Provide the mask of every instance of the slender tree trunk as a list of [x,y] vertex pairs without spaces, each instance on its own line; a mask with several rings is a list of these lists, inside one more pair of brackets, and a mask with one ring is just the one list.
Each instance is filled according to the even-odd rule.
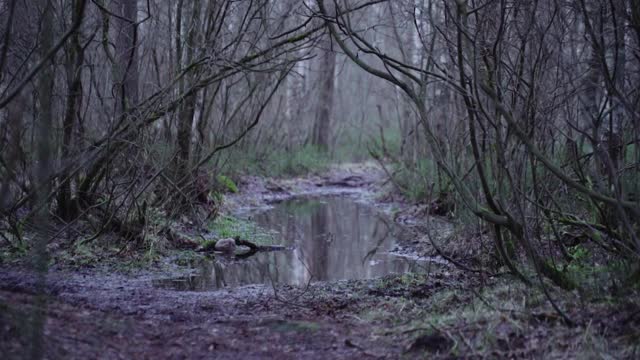
[[137,0],[119,0],[115,3],[116,9],[115,13],[122,18],[114,18],[117,33],[116,40],[116,49],[114,69],[115,80],[117,84],[116,97],[116,117],[121,116],[125,111],[138,103],[139,95],[138,51],[137,50]]
[[[334,101],[335,69],[336,60],[335,53],[332,48],[331,36],[328,32],[323,38],[320,46],[323,51],[320,60],[320,68],[319,73],[321,77],[320,84],[320,90],[314,127],[312,143],[323,151],[328,152],[329,148],[331,132],[331,120]],[[332,7],[329,7],[329,13],[332,13]]]
[[[605,187],[603,184],[602,177],[606,172],[606,161],[603,159],[608,156],[604,148],[601,147],[601,133],[603,122],[603,118],[599,113],[599,106],[601,97],[599,91],[601,88],[601,66],[598,51],[598,45],[595,39],[589,39],[589,55],[587,63],[587,72],[584,80],[583,117],[586,122],[585,128],[590,130],[590,139],[595,155],[594,159],[595,173],[591,175],[596,189],[603,191]],[[585,5],[585,23],[590,22],[595,31],[600,28],[599,24],[602,20],[596,5],[589,3]]]
[[[25,159],[25,152],[23,148],[23,140],[25,133],[26,97],[23,93],[19,93],[6,107],[6,120],[1,123],[0,129],[4,136],[3,140],[4,150],[0,155],[0,159],[4,160],[6,170],[11,172],[11,177],[15,178],[18,174],[20,160]],[[31,17],[25,4],[20,4],[15,0],[10,5],[10,17],[1,21],[5,32],[2,39],[0,58],[0,84],[5,85],[11,77],[11,73],[18,78],[25,75],[26,69],[21,70],[21,60],[17,57],[8,55],[10,47],[16,46],[18,35],[29,31],[28,24],[24,19]],[[3,180],[0,186],[0,204],[3,210],[10,206],[10,199],[15,196],[11,182]]]
[[[84,61],[84,50],[80,43],[80,30],[74,34],[70,40],[70,46],[67,64],[67,82],[68,90],[65,113],[63,120],[63,138],[61,152],[61,162],[64,168],[69,159],[72,152],[73,144],[73,136],[76,120],[79,119],[79,114],[81,106],[83,89],[82,82],[82,65]],[[61,183],[58,195],[58,212],[60,217],[66,221],[70,221],[77,215],[71,199],[71,182],[69,172],[61,172],[60,177]],[[74,1],[74,13],[72,19],[72,23],[78,21],[81,14],[77,5],[80,1]]]
[[[37,156],[36,181],[37,186],[35,200],[35,206],[37,210],[35,221],[38,231],[33,248],[33,263],[37,274],[36,289],[37,296],[31,326],[31,359],[41,359],[44,355],[44,326],[46,319],[46,300],[44,292],[48,267],[47,251],[48,235],[48,203],[47,199],[51,187],[49,179],[52,172],[51,162],[53,125],[53,116],[52,112],[53,106],[52,94],[54,87],[54,71],[53,60],[44,67],[37,83],[37,96],[39,108],[36,126]],[[49,50],[53,45],[53,6],[50,0],[40,0],[43,10],[41,30],[40,29],[38,51],[41,58],[44,58]]]
[[[178,150],[177,179],[184,181],[188,178],[188,173],[190,166],[192,132],[198,92],[195,92],[186,98],[180,109],[178,119],[178,125],[177,144]],[[193,0],[192,5],[192,17],[190,23],[185,28],[187,34],[185,63],[185,67],[193,61],[197,44],[196,37],[199,29],[200,5],[200,0]]]

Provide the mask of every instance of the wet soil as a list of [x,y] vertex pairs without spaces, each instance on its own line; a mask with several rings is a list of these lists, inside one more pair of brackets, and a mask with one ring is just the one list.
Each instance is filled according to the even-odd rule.
[[[567,327],[540,294],[524,289],[510,278],[463,272],[450,265],[434,263],[419,273],[398,274],[359,280],[337,280],[329,277],[324,281],[293,285],[287,283],[243,285],[221,289],[157,286],[162,279],[191,276],[189,269],[178,267],[168,269],[140,269],[125,274],[107,267],[79,270],[51,269],[45,288],[46,320],[44,328],[45,357],[52,359],[206,358],[235,359],[487,358],[584,358],[583,354],[631,358],[640,352],[634,345],[640,332],[640,306],[636,300],[618,304],[609,300],[576,306],[576,296],[554,294],[556,302],[579,325]],[[430,218],[427,224],[421,207],[377,200],[376,193],[382,182],[379,170],[370,164],[335,169],[328,174],[293,180],[246,179],[241,186],[243,192],[229,197],[226,211],[238,213],[248,212],[301,196],[339,195],[372,205],[412,231],[414,236],[404,238],[388,250],[392,253],[416,256],[430,255],[428,236],[444,239],[453,231],[447,220]],[[7,359],[28,357],[32,318],[40,303],[34,276],[27,268],[0,266],[0,354]]]
[[[408,279],[400,276],[388,276],[380,279],[319,282],[306,287],[254,285],[207,292],[181,292],[156,288],[152,282],[163,274],[146,272],[124,275],[102,273],[98,271],[78,272],[56,271],[50,274],[46,289],[45,357],[51,359],[119,359],[140,358],[293,359],[500,358],[610,358],[633,359],[640,354],[637,341],[640,330],[640,307],[637,302],[588,304],[573,306],[567,301],[558,302],[579,325],[567,327],[550,307],[541,303],[509,309],[506,299],[526,294],[496,278],[481,280],[463,273],[439,269],[426,276]],[[4,359],[28,358],[29,324],[36,300],[34,277],[28,272],[1,268],[0,279],[0,350]],[[482,289],[494,289],[496,296],[487,300]],[[483,308],[482,301],[489,301],[489,308]]]
[[[279,288],[277,292],[267,286],[251,286],[211,292],[179,292],[155,288],[152,282],[157,275],[141,274],[128,276],[68,273],[52,273],[49,278],[47,311],[48,315],[45,331],[47,357],[52,358],[239,358],[247,359],[258,358],[356,358],[365,354],[354,343],[381,358],[399,353],[402,349],[380,344],[370,337],[370,327],[347,316],[367,303],[358,300],[351,284],[343,289],[338,286],[330,291],[314,287],[303,290],[289,287]],[[1,332],[4,353],[11,358],[20,357],[25,349],[20,342],[19,324],[24,324],[34,302],[33,285],[29,274],[2,269],[0,299],[12,309],[3,315]],[[6,318],[10,312],[13,319]]]
[[[342,358],[395,358],[404,351],[404,344],[381,341],[372,331],[372,323],[358,318],[357,314],[371,307],[380,295],[368,289],[376,286],[378,280],[334,281],[341,278],[376,277],[392,271],[386,269],[367,275],[353,272],[353,268],[338,270],[326,263],[319,274],[306,274],[301,281],[242,286],[242,282],[222,288],[195,279],[189,269],[175,268],[158,272],[144,270],[123,274],[99,267],[81,270],[49,270],[46,288],[46,324],[44,329],[46,358],[244,358],[307,358],[311,359]],[[270,180],[248,177],[241,183],[242,193],[228,196],[225,211],[239,214],[264,210],[278,203],[301,197],[350,197],[349,203],[333,205],[335,211],[356,201],[370,205],[375,203],[374,189],[381,179],[379,169],[369,165],[335,169],[326,174],[291,180]],[[29,339],[29,323],[38,301],[35,288],[35,277],[28,269],[0,268],[0,349],[9,358],[26,358]],[[385,252],[400,249],[395,243],[385,245]],[[357,247],[355,257],[371,249]],[[409,269],[402,263],[397,272],[402,273]],[[258,215],[265,224],[269,215]],[[383,212],[391,207],[386,204],[378,210]],[[354,259],[342,259],[348,263]]]

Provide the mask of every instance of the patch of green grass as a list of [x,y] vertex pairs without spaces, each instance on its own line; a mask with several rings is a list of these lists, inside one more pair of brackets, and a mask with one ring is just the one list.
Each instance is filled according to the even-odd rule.
[[[582,304],[587,314],[583,316],[573,311],[568,311],[573,320],[581,324],[577,327],[566,326],[541,289],[528,287],[509,278],[503,278],[482,288],[476,287],[474,292],[459,288],[444,288],[424,300],[411,297],[379,298],[375,305],[365,308],[358,316],[369,322],[382,323],[378,335],[392,334],[410,341],[418,334],[424,334],[434,330],[451,338],[455,344],[451,351],[469,355],[496,357],[573,358],[627,358],[635,352],[637,334],[627,333],[620,335],[597,330],[602,324],[601,319],[593,319],[589,313],[615,313],[615,309],[630,307],[628,299],[620,303],[589,302],[586,298]],[[576,305],[576,294],[553,292],[552,296],[560,308],[569,310]],[[413,286],[415,278],[401,276],[392,281],[380,282],[380,286]]]
[[384,148],[390,153],[398,153],[402,142],[400,131],[395,127],[390,127],[381,132],[377,131],[365,133],[359,128],[341,129],[336,135],[336,139],[329,152],[323,151],[317,147],[309,144],[286,149],[282,149],[277,143],[272,149],[268,150],[263,146],[258,149],[250,146],[240,147],[232,149],[230,153],[224,154],[217,161],[216,167],[223,169],[225,172],[234,176],[238,174],[245,174],[272,177],[285,177],[298,176],[325,171],[332,164],[364,161],[370,159],[369,149],[380,149]]
[[443,179],[439,179],[437,175],[437,168],[434,162],[429,159],[421,159],[411,166],[401,163],[395,164],[395,181],[398,185],[404,196],[411,200],[416,201],[426,200],[433,190],[433,195],[436,195],[443,191],[447,191],[450,186],[448,182],[438,183]]
[[627,260],[621,259],[614,255],[598,253],[599,249],[587,243],[572,246],[567,249],[571,259],[564,267],[562,272],[573,282],[578,286],[580,294],[589,298],[596,298],[600,299],[607,296],[611,293],[619,290],[626,291],[632,290],[627,282],[633,270],[634,263]]
[[113,254],[117,253],[118,249],[112,249],[100,246],[95,242],[83,242],[82,239],[78,239],[69,247],[53,253],[51,258],[51,262],[57,264],[62,264],[74,267],[84,267],[96,264],[104,257],[108,254]]
[[418,286],[424,283],[428,280],[428,275],[419,273],[408,272],[401,275],[397,276],[384,277],[378,280],[376,287],[380,290],[388,290],[392,288],[406,288]]
[[128,271],[147,267],[163,258],[169,250],[166,238],[148,231],[142,244],[138,245],[134,242],[124,242],[110,234],[105,234],[98,238],[86,242],[87,238],[78,238],[67,246],[50,252],[50,263],[72,268],[80,268],[98,266],[105,266],[117,271]]
[[297,176],[309,173],[323,171],[327,169],[331,161],[328,154],[325,153],[313,146],[307,145],[293,152],[285,151],[279,151],[272,153],[269,160],[270,164],[269,169],[271,173],[266,175],[277,177],[288,176]]
[[370,159],[372,155],[368,152],[371,149],[377,152],[385,151],[391,154],[399,154],[402,142],[402,134],[397,126],[390,126],[383,129],[369,129],[369,131],[364,130],[360,127],[353,127],[345,129],[338,134],[332,153],[332,159],[337,162],[358,162]]
[[252,242],[258,245],[265,245],[274,244],[275,240],[274,233],[266,230],[260,227],[255,223],[251,221],[245,220],[230,216],[220,216],[208,225],[210,230],[217,234],[218,238],[234,238],[237,236],[241,238]]
[[240,174],[257,175],[271,177],[283,177],[304,175],[309,173],[325,171],[331,163],[330,155],[311,145],[307,145],[299,148],[288,150],[277,149],[267,152],[263,152],[252,149],[236,149],[230,154],[228,158],[222,161],[222,167],[226,173],[231,174],[231,177]]
[[229,191],[233,193],[237,193],[239,190],[237,186],[234,181],[230,178],[224,175],[218,175],[217,178],[218,183],[222,185],[225,189],[225,190]]
[[29,250],[28,246],[24,242],[15,246],[10,245],[4,246],[0,249],[0,264],[12,263],[18,261],[28,254]]

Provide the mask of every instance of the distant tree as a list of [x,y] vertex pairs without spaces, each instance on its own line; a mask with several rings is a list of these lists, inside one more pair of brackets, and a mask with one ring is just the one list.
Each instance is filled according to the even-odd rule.
[[[318,47],[321,51],[319,69],[319,92],[315,120],[312,137],[312,144],[324,151],[328,151],[330,143],[332,115],[333,116],[335,77],[336,56],[333,48],[330,34],[328,32],[327,35],[322,37]],[[328,6],[328,13],[332,14],[332,10],[333,6]]]

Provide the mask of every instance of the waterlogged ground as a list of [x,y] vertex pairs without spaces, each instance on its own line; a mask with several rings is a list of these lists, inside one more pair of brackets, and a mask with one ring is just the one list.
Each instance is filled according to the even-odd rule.
[[[637,341],[640,327],[638,302],[619,304],[603,302],[586,306],[571,306],[571,299],[555,299],[572,318],[580,321],[578,326],[567,327],[539,293],[530,292],[504,279],[487,279],[483,282],[457,272],[435,271],[428,275],[390,276],[374,280],[356,280],[314,283],[304,288],[288,286],[271,287],[255,285],[205,292],[184,292],[157,288],[152,284],[157,274],[142,273],[122,275],[92,272],[54,272],[49,277],[46,306],[47,318],[44,331],[46,357],[51,359],[208,358],[231,359],[299,359],[494,358],[584,359],[589,358],[635,359],[639,353]],[[4,359],[26,358],[31,330],[29,324],[35,311],[34,280],[29,273],[0,269],[0,350]]]
[[[639,358],[640,306],[636,296],[619,303],[606,298],[584,303],[575,294],[552,292],[556,304],[577,324],[569,328],[556,313],[542,292],[525,288],[507,276],[463,272],[433,256],[429,239],[444,242],[453,232],[447,220],[430,218],[426,225],[420,208],[378,202],[373,194],[380,178],[373,167],[338,169],[324,176],[282,181],[250,179],[243,186],[250,191],[230,197],[227,210],[249,217],[277,234],[284,251],[264,253],[247,260],[219,257],[216,261],[200,257],[179,266],[139,269],[125,273],[102,268],[79,270],[52,269],[46,283],[44,341],[46,358],[104,358],[108,359],[135,358],[306,359],[419,358]],[[30,271],[14,267],[0,266],[0,354],[7,359],[28,357],[33,315],[37,313],[36,280]]]
[[232,260],[202,258],[194,264],[195,272],[184,276],[157,280],[154,284],[159,287],[187,291],[207,291],[228,287],[256,284],[305,286],[313,282],[358,279],[371,279],[393,274],[403,274],[409,272],[425,272],[433,262],[443,262],[437,259],[395,253],[402,241],[411,238],[414,234],[393,222],[386,214],[377,210],[371,205],[346,195],[299,197],[277,203],[270,208],[247,213],[244,216],[262,228],[270,231],[274,240],[285,249],[278,251],[264,251],[245,259]]
[[[250,286],[210,292],[179,292],[154,288],[152,275],[123,276],[103,274],[54,273],[50,278],[48,289],[48,316],[45,333],[48,358],[204,358],[301,358],[324,359],[329,358],[396,357],[407,350],[410,342],[397,342],[386,334],[388,327],[371,320],[376,314],[370,311],[378,307],[382,310],[390,306],[380,302],[387,298],[382,294],[383,284],[376,281],[348,281],[329,284],[319,283],[303,289],[284,286],[277,289],[261,286]],[[15,338],[29,334],[25,325],[33,309],[32,282],[26,273],[14,273],[10,276],[5,273],[2,277],[3,289],[0,293],[1,301],[12,304],[10,309],[3,311],[2,324],[3,353],[11,358],[19,356],[24,348]],[[446,279],[420,289],[419,297],[423,297],[450,282]]]

